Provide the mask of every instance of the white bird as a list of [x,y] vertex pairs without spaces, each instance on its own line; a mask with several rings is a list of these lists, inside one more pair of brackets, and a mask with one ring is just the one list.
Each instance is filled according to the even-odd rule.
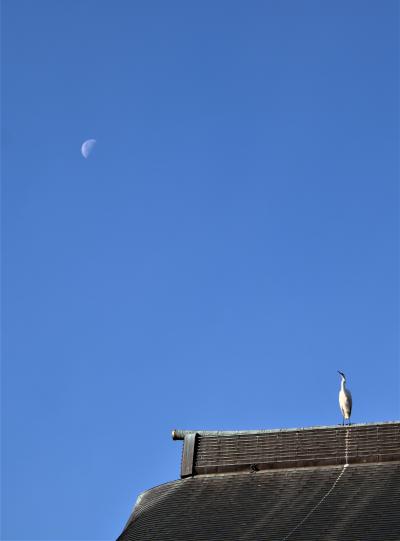
[[348,420],[348,424],[350,424],[350,419],[352,407],[352,396],[350,391],[346,387],[346,378],[343,372],[337,371],[341,376],[341,387],[339,393],[339,405],[342,413],[343,419],[343,425],[345,424],[345,420]]

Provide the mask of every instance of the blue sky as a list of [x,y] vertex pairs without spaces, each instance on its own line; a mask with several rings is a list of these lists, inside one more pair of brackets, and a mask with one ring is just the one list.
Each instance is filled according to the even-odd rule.
[[[398,1],[303,1],[133,2],[129,0],[3,0],[3,214],[2,537],[8,540],[113,540],[120,532],[140,491],[178,477],[181,445],[170,438],[171,428],[246,429],[330,425],[340,422],[338,369],[345,371],[354,400],[353,423],[399,419],[399,22]],[[91,137],[98,143],[87,161],[80,154],[81,143]]]

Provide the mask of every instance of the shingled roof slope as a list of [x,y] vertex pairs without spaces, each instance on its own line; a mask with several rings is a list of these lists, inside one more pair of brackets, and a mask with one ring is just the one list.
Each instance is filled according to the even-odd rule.
[[[193,471],[192,476],[151,489],[141,496],[125,529],[117,541],[179,541],[183,540],[204,541],[264,540],[279,541],[400,541],[400,423],[384,423],[346,428],[330,427],[318,429],[232,433],[181,433],[185,440],[182,462],[192,462]],[[326,452],[334,449],[333,441],[337,437],[340,451],[329,455],[329,463],[321,464]],[[199,464],[206,468],[223,467],[224,473],[204,473]],[[282,446],[282,438],[289,438],[291,443]]]

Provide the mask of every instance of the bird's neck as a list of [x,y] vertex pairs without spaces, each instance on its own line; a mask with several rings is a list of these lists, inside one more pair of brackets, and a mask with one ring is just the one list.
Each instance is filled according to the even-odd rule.
[[344,378],[342,378],[341,383],[341,389],[343,390],[345,389],[345,385],[346,381]]

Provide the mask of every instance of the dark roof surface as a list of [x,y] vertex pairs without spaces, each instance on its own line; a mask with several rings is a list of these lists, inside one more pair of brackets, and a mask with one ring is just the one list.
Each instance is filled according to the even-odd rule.
[[[381,424],[353,426],[349,428],[333,427],[270,432],[232,433],[202,433],[186,432],[182,460],[193,467],[192,476],[151,489],[139,498],[131,517],[118,541],[239,541],[400,541],[400,423]],[[203,468],[223,467],[224,473],[205,473]],[[268,436],[274,434],[276,445]]]
[[[377,423],[359,425],[309,428],[305,429],[233,433],[215,432],[185,432],[185,440],[181,476],[215,473],[247,471],[254,465],[258,470],[321,465],[339,465],[346,462],[351,463],[381,462],[400,459],[400,423]],[[192,455],[188,456],[191,439],[195,439]]]

